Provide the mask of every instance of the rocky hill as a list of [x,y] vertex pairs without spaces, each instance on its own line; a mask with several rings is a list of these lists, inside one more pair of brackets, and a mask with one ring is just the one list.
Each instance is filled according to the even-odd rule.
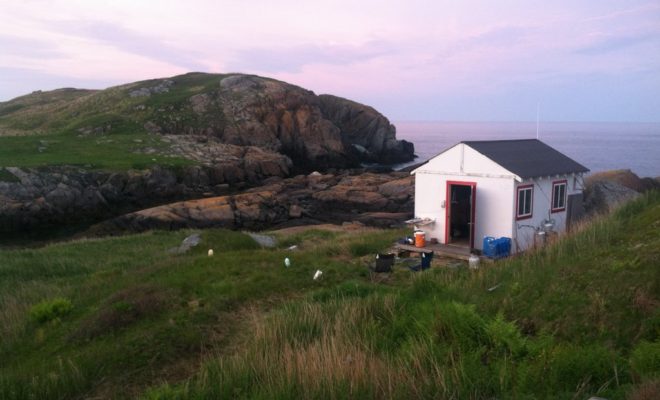
[[267,178],[287,178],[297,173],[332,170],[337,173],[365,162],[386,164],[411,160],[414,156],[412,143],[396,139],[395,128],[386,118],[371,107],[331,95],[317,95],[310,91],[284,82],[251,75],[191,73],[174,77],[138,82],[101,90],[62,89],[46,92],[39,91],[0,104],[0,232],[34,228],[41,225],[94,222],[129,212],[174,201],[229,194],[261,184]]
[[[330,95],[318,96],[310,91],[284,82],[251,75],[191,73],[170,78],[142,81],[98,91],[71,89],[61,89],[49,92],[36,92],[0,104],[0,136],[69,134],[82,137],[132,133],[147,133],[171,136],[170,143],[179,137],[192,136],[206,141],[241,146],[253,146],[290,157],[295,169],[302,170],[355,167],[361,162],[392,163],[408,161],[413,158],[413,144],[396,139],[394,126],[381,114],[370,107]],[[165,154],[190,158],[190,152],[176,152],[176,146],[166,146]],[[160,149],[142,149],[136,150],[160,153]]]

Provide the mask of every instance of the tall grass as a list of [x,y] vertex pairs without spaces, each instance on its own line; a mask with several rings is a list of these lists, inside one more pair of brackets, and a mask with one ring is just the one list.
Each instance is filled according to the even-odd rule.
[[[616,358],[610,350],[598,345],[583,347],[555,342],[550,337],[525,338],[514,324],[500,317],[488,318],[476,313],[475,307],[454,302],[418,303],[430,314],[416,315],[413,304],[405,305],[406,295],[388,295],[359,300],[336,300],[322,304],[303,303],[294,310],[286,310],[266,321],[256,320],[252,327],[255,337],[247,352],[227,358],[220,358],[206,366],[200,375],[183,387],[160,389],[148,395],[157,398],[459,398],[520,397],[530,396],[551,398],[570,397],[577,392],[585,394],[612,394],[617,390],[602,385],[615,381]],[[630,379],[620,378],[618,385],[629,383]]]
[[23,370],[13,371],[0,375],[0,397],[4,400],[17,400],[28,399],[32,400],[51,399],[61,399],[76,398],[89,391],[93,387],[94,381],[99,376],[102,366],[90,362],[83,365],[78,365],[71,361],[58,358],[47,370]]
[[[365,296],[378,288],[363,281],[367,268],[359,260],[346,262],[345,255],[353,233],[312,233],[291,239],[299,248],[292,252],[285,248],[263,249],[252,239],[243,233],[224,230],[201,231],[202,243],[185,254],[173,254],[167,250],[179,245],[191,231],[156,232],[113,238],[75,241],[31,249],[0,250],[0,399],[53,399],[95,397],[130,398],[162,380],[188,377],[210,348],[223,354],[242,344],[243,338],[249,335],[244,309],[254,308],[259,312],[276,307],[286,299],[307,297]],[[391,231],[372,231],[383,248],[397,236]],[[323,279],[314,282],[311,277],[318,268],[324,271]],[[284,256],[294,260],[291,268],[284,268]],[[57,298],[67,299],[65,310],[58,307]],[[216,252],[212,258],[206,254],[210,247]],[[31,310],[38,310],[38,317],[31,318]]]
[[[180,386],[161,386],[146,393],[147,398],[456,398],[474,399],[495,398],[586,398],[593,395],[621,399],[628,393],[647,393],[660,372],[659,328],[660,309],[648,306],[658,301],[657,254],[659,250],[660,197],[656,191],[606,217],[599,218],[544,249],[477,272],[434,269],[411,277],[410,285],[352,295],[348,287],[332,295],[314,296],[288,305],[266,316],[254,315],[249,329],[253,337],[241,350],[230,356],[219,355],[195,377]],[[634,305],[641,287],[648,305],[637,310]]]
[[[611,217],[599,219],[541,250],[473,271],[463,268],[444,268],[438,259],[430,270],[418,274],[399,268],[385,285],[369,282],[366,266],[374,252],[381,251],[403,232],[378,230],[350,233],[309,231],[280,239],[280,247],[264,250],[245,234],[220,230],[203,231],[203,244],[184,255],[167,253],[191,232],[159,232],[116,238],[57,244],[40,249],[0,250],[0,398],[14,399],[104,397],[130,397],[144,392],[146,398],[461,398],[585,398],[596,395],[612,399],[653,394],[658,387],[660,351],[660,277],[656,266],[660,255],[660,195],[655,191],[616,211]],[[41,323],[30,318],[31,307],[59,297],[71,300],[70,311]],[[310,278],[317,269],[325,271],[320,281]],[[290,269],[283,266],[284,256],[293,260]],[[191,378],[201,359],[209,360]],[[207,257],[208,247],[215,249],[214,257]]]

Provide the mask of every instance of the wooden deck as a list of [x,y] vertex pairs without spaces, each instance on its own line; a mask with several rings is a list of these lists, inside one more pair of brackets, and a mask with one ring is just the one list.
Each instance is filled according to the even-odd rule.
[[[395,243],[394,248],[398,250],[414,252],[434,252],[434,254],[456,259],[468,261],[470,256],[470,249],[467,247],[447,245],[445,244],[432,244],[428,243],[423,247],[418,247],[411,245]],[[492,259],[486,257],[480,256],[481,261],[492,263]]]

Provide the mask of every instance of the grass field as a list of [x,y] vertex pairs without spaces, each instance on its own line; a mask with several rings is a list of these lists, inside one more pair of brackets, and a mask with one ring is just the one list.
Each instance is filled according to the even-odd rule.
[[118,170],[137,169],[144,169],[152,165],[171,166],[191,165],[195,162],[179,157],[166,157],[159,154],[146,154],[143,150],[150,148],[156,151],[163,150],[166,145],[156,136],[143,133],[120,133],[103,136],[81,136],[69,133],[62,134],[0,137],[0,167],[37,167],[61,165],[71,165],[94,169]]
[[[598,395],[610,399],[652,399],[660,395],[660,193],[652,192],[606,219],[599,219],[545,250],[475,270],[444,268],[436,261],[431,270],[416,274],[399,267],[386,282],[371,283],[365,266],[372,254],[403,233],[399,231],[335,232],[313,230],[282,238],[277,249],[261,249],[245,234],[219,230],[203,231],[203,244],[182,256],[166,252],[190,232],[156,232],[132,236],[57,244],[35,250],[0,250],[0,399],[26,399],[142,397],[152,399],[247,398],[445,398],[470,399],[515,398],[580,399]],[[325,272],[319,282],[310,279],[317,268]],[[281,262],[288,255],[294,264],[286,269]],[[208,248],[216,250],[213,258],[205,255]],[[298,251],[285,250],[296,243]]]
[[[250,310],[268,310],[286,299],[299,298],[309,291],[332,287],[350,280],[363,281],[367,270],[352,256],[375,250],[389,242],[399,233],[395,231],[379,231],[360,238],[323,231],[311,231],[283,239],[282,247],[298,243],[302,249],[294,254],[283,249],[260,249],[250,237],[238,232],[212,230],[203,232],[203,243],[188,254],[174,255],[166,251],[178,245],[189,232],[159,232],[115,238],[56,244],[41,249],[0,250],[0,398],[67,398],[92,393],[114,398],[123,394],[130,397],[147,387],[169,377],[175,381],[192,375],[204,355],[216,351],[227,352],[242,339]],[[33,315],[35,309],[49,309],[63,300],[70,302],[71,307],[64,313],[53,310],[48,317],[37,320]],[[316,269],[324,270],[324,278],[318,282],[311,280]],[[282,264],[286,255],[293,259],[293,267],[286,269]],[[207,248],[214,248],[214,257],[206,256]]]

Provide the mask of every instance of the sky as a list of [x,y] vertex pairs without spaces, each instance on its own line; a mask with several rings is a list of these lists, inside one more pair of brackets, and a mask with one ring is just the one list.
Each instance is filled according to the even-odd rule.
[[660,1],[599,0],[545,1],[352,0],[348,1],[242,0],[131,1],[0,0],[0,102],[37,90],[49,90],[62,87],[102,88],[145,79],[171,76],[192,71],[250,73],[280,79],[320,93],[330,93],[371,105],[394,121],[415,120],[472,121],[534,121],[539,107],[541,121],[611,121],[660,122]]

